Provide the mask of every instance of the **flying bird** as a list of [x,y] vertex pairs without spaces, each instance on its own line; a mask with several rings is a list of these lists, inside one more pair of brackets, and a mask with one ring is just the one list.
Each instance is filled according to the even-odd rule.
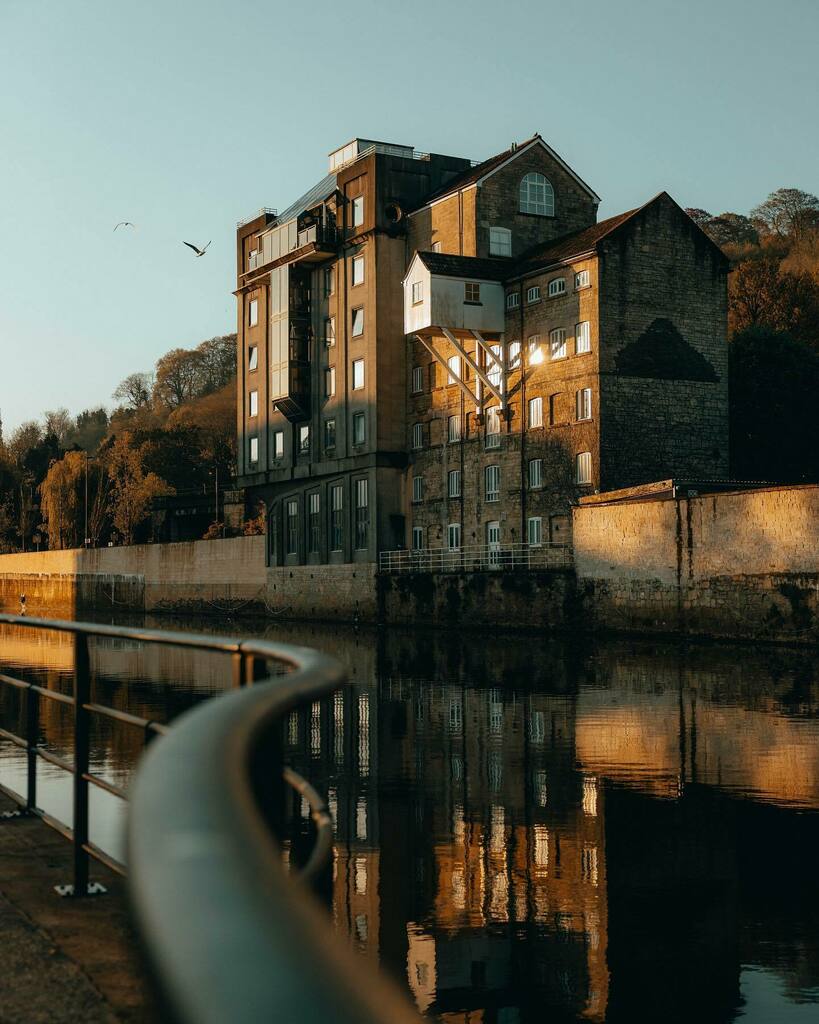
[[116,231],[120,226],[129,226],[136,229],[136,225],[131,222],[118,222],[112,231]]
[[198,258],[204,255],[208,247],[212,243],[209,241],[204,247],[200,249],[196,245],[186,242],[182,243],[192,249],[195,253]]

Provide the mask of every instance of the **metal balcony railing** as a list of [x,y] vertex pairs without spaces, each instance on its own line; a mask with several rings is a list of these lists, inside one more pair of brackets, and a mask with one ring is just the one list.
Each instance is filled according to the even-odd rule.
[[[316,1024],[419,1024],[419,1018],[393,987],[333,937],[333,924],[307,885],[320,879],[332,849],[332,822],[325,803],[309,783],[282,763],[283,719],[292,710],[336,690],[345,680],[339,664],[313,650],[279,643],[0,615],[0,625],[73,634],[76,643],[73,696],[0,673],[0,684],[23,692],[24,737],[2,728],[0,736],[27,751],[27,795],[0,787],[25,812],[36,816],[74,842],[74,884],[64,894],[82,897],[100,889],[89,885],[89,857],[123,874],[126,868],[89,842],[89,786],[130,800],[127,873],[136,922],[163,1008],[162,1020],[183,1024],[254,1024],[261,1020],[288,1020]],[[167,726],[93,702],[89,646],[91,636],[230,654],[232,691],[204,702]],[[148,745],[129,793],[90,772],[90,717],[103,716],[141,730]],[[284,796],[291,788],[307,801],[316,831],[316,844],[300,872],[286,871],[275,835],[284,818]],[[37,759],[43,759],[73,775],[73,829],[37,807]],[[74,758],[72,762],[45,749],[40,741],[39,700],[57,701],[74,709]]]
[[572,567],[573,555],[570,545],[551,543],[533,545],[522,543],[470,546],[459,548],[441,548],[405,549],[381,552],[379,556],[379,570],[384,573],[400,574],[407,573],[436,573],[550,569]]

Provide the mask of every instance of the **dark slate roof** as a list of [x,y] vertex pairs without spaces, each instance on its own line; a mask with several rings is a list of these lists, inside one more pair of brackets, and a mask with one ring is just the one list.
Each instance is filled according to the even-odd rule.
[[432,274],[443,276],[468,277],[486,280],[504,280],[514,268],[512,261],[456,255],[437,252],[418,252],[417,255]]
[[[276,219],[276,225],[282,225],[293,219],[303,212],[310,209],[327,199],[335,190],[337,186],[337,174],[331,173],[326,176],[303,195],[279,214]],[[264,230],[268,231],[272,225],[268,225]]]
[[640,207],[599,222],[583,230],[564,235],[545,244],[534,247],[523,253],[517,261],[515,270],[516,276],[528,273],[542,267],[554,264],[595,249],[596,245],[630,219],[644,207]]

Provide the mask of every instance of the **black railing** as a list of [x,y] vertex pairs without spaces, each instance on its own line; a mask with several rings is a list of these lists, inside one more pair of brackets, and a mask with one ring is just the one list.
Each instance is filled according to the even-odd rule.
[[[75,639],[74,695],[64,694],[3,674],[0,682],[26,693],[25,738],[2,728],[0,735],[26,750],[28,771],[26,796],[0,786],[27,813],[35,814],[74,842],[74,896],[88,894],[89,857],[123,874],[125,867],[89,841],[89,785],[126,799],[125,790],[90,773],[90,716],[99,715],[142,730],[147,744],[157,735],[164,737],[145,751],[132,788],[128,828],[128,879],[136,921],[164,1008],[164,1018],[182,1024],[247,1024],[266,1019],[321,1024],[408,1024],[419,1019],[395,990],[332,936],[332,924],[308,887],[322,876],[332,850],[332,822],[325,804],[311,785],[282,763],[282,720],[287,711],[339,688],[344,679],[339,664],[315,651],[283,644],[0,615],[0,625],[71,633]],[[92,701],[89,637],[109,637],[230,654],[233,692],[208,700],[184,714],[169,727]],[[282,826],[285,785],[307,800],[317,834],[310,856],[298,874],[287,872],[275,833]],[[74,776],[74,823],[72,829],[37,807],[37,762],[41,757]],[[38,741],[39,698],[54,700],[74,708],[74,763],[45,749]]]

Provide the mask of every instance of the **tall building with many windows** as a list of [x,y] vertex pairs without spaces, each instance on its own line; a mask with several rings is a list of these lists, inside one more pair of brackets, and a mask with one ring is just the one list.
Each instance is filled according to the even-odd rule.
[[570,504],[586,491],[624,487],[671,476],[724,477],[727,473],[727,259],[666,193],[627,213],[597,223],[598,196],[538,135],[482,163],[358,139],[330,155],[329,174],[280,215],[268,209],[238,227],[239,482],[252,504],[263,499],[267,508],[271,565],[374,561],[382,549],[566,543]]

